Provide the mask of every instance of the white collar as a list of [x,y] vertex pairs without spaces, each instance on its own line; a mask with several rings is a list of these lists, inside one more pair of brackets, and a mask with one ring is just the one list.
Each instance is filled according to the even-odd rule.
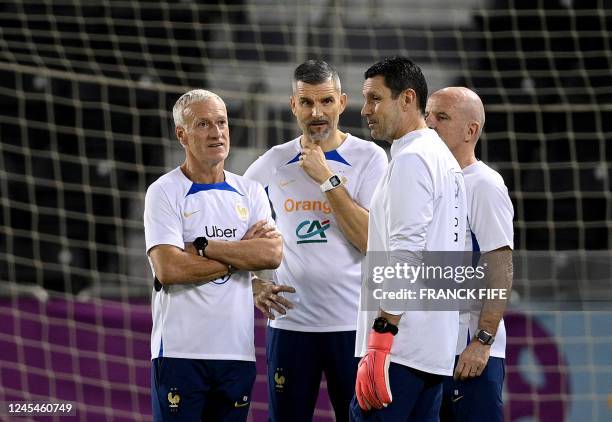
[[427,131],[432,130],[428,128],[423,128],[425,129],[420,129],[409,132],[404,135],[398,139],[393,141],[390,149],[390,153],[392,158],[396,155],[414,140],[423,135]]

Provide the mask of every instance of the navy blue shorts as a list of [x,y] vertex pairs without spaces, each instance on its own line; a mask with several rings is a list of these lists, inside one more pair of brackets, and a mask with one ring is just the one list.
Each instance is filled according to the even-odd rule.
[[354,357],[355,341],[355,331],[339,332],[299,332],[268,327],[267,336],[267,349],[269,404],[269,421],[290,422],[311,421],[318,396],[322,374],[325,374],[329,396],[338,422],[348,421],[349,405],[354,392],[357,367],[359,359]]
[[[463,381],[455,380],[451,377],[445,377],[444,384],[443,401],[440,414],[440,422],[503,422],[503,404],[502,395],[505,372],[504,359],[491,356],[481,376]],[[458,358],[454,361],[456,366]]]
[[154,421],[231,421],[241,422],[247,420],[252,390],[256,375],[255,362],[245,361],[219,360],[203,360],[161,357],[152,360],[152,405]]
[[351,403],[351,421],[404,422],[438,422],[439,412],[442,396],[442,386],[443,376],[427,373],[392,362],[389,367],[389,379],[393,402],[385,408],[362,411],[355,396]]

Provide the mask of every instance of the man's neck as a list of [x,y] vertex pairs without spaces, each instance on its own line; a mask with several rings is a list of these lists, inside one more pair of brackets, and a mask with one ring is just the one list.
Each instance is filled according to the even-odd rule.
[[423,117],[418,118],[413,120],[407,120],[405,124],[401,126],[401,130],[398,131],[398,135],[396,139],[390,140],[391,144],[396,140],[401,138],[410,133],[417,130],[426,129],[427,125]]
[[477,160],[474,154],[474,150],[469,150],[465,151],[453,151],[453,155],[454,155],[462,170],[470,165],[475,163]]
[[347,138],[348,134],[342,132],[337,129],[332,135],[325,140],[319,142],[315,142],[310,139],[306,134],[302,134],[300,140],[300,144],[302,148],[306,145],[314,143],[319,145],[324,153],[330,151],[337,149]]
[[181,165],[181,169],[184,175],[190,180],[195,183],[202,184],[211,184],[223,182],[225,180],[224,167],[224,162],[221,162],[214,165],[198,165],[187,160]]

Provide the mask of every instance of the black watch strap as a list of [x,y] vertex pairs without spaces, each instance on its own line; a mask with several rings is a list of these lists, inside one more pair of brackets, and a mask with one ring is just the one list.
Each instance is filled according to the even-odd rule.
[[375,331],[379,333],[390,333],[395,336],[398,332],[398,327],[388,322],[386,318],[382,317],[377,317],[374,321],[372,328]]
[[193,245],[200,256],[204,257],[206,256],[205,251],[205,250],[208,245],[208,241],[206,237],[198,237],[193,241]]

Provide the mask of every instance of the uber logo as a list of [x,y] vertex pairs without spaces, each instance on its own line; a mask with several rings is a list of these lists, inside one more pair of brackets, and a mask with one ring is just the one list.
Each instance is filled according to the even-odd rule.
[[224,229],[220,228],[215,225],[211,226],[213,227],[205,226],[206,237],[210,238],[211,237],[219,237],[232,238],[236,237],[236,233],[237,229],[235,228],[232,229],[228,228]]

